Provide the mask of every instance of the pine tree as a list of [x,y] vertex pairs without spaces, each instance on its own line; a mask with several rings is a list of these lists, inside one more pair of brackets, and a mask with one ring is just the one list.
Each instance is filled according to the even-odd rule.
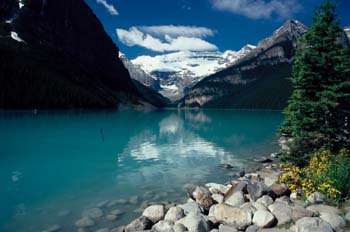
[[339,41],[343,33],[335,14],[335,6],[331,1],[327,1],[316,12],[311,26],[299,43],[294,64],[291,80],[293,85],[293,92],[290,98],[288,106],[285,111],[286,118],[281,130],[283,137],[292,139],[290,144],[291,152],[285,157],[298,164],[303,164],[312,152],[324,146],[330,149],[336,149],[342,146],[347,146],[346,142],[349,138],[345,131],[349,129],[346,120],[349,120],[349,78],[350,56]]

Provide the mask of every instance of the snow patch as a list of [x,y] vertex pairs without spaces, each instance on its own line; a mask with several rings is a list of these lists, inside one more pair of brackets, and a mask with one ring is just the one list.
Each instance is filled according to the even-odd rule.
[[161,85],[161,88],[170,90],[174,90],[177,91],[178,89],[178,88],[175,84],[173,85]]
[[24,7],[23,0],[18,0],[19,4],[19,8],[22,9],[20,8]]
[[25,41],[21,39],[16,32],[12,31],[11,32],[11,38],[19,42],[23,42]]
[[132,64],[138,65],[149,74],[156,71],[167,72],[176,72],[178,76],[191,76],[194,78],[207,76],[225,68],[231,65],[236,61],[244,56],[256,47],[252,45],[247,45],[239,51],[228,50],[223,53],[219,52],[209,52],[211,51],[201,52],[183,51],[171,53],[163,55],[153,56],[140,56],[130,62],[134,63]]

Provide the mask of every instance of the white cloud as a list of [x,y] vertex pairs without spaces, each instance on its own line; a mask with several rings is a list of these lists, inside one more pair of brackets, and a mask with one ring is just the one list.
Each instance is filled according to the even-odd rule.
[[96,0],[96,2],[103,5],[108,11],[111,15],[119,15],[119,14],[116,8],[111,4],[107,3],[107,1],[105,0]]
[[[128,29],[130,30],[118,29],[116,30],[118,37],[120,41],[128,46],[133,46],[137,45],[155,51],[159,52],[178,51],[207,51],[218,50],[217,46],[197,37],[188,37],[184,30],[184,35],[180,35],[179,31],[167,34],[162,33],[158,33],[162,38],[157,38],[149,34],[143,32],[136,27],[132,27]],[[169,31],[167,29],[163,31]]]
[[201,38],[209,36],[213,36],[215,33],[213,30],[205,27],[187,26],[162,25],[160,26],[146,26],[136,27],[140,30],[144,32],[152,35],[161,36],[168,35],[172,37],[180,36],[193,37],[197,37]]
[[279,18],[286,18],[290,17],[301,9],[301,5],[299,4],[297,0],[237,0],[212,0],[213,7],[217,9],[231,12],[237,14],[243,15],[249,18],[256,19],[266,19],[275,16]]

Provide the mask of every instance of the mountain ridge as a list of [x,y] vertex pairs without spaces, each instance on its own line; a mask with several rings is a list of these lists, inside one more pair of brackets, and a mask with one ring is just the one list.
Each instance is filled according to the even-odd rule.
[[298,21],[289,19],[269,37],[261,41],[256,48],[244,57],[240,59],[232,66],[219,72],[205,78],[194,86],[190,91],[180,102],[178,106],[183,107],[232,108],[283,109],[291,92],[291,84],[288,78],[291,73],[291,64],[293,60],[298,38],[307,31],[307,27]]
[[28,0],[24,1],[4,0],[1,4],[3,12],[0,23],[0,51],[2,55],[0,68],[4,74],[0,79],[1,92],[0,97],[0,108],[117,108],[119,104],[140,105],[142,101],[146,101],[132,81],[127,70],[118,57],[119,49],[105,31],[102,24],[94,13],[84,1],[66,0],[54,1]]
[[205,52],[182,51],[156,56],[140,56],[130,61],[146,72],[149,76],[156,77],[160,82],[161,89],[157,90],[165,96],[174,100],[180,99],[185,94],[186,90],[194,85],[207,76],[227,67],[233,64],[238,59],[256,47],[252,45],[247,45],[238,51],[228,50],[222,53],[217,51],[215,52],[203,51]]

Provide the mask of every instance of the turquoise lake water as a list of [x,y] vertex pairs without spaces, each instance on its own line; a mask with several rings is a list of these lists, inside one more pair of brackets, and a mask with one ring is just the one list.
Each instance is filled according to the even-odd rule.
[[[52,225],[59,224],[64,231],[76,231],[74,224],[81,216],[82,211],[96,206],[100,201],[120,201],[116,205],[103,209],[105,213],[117,208],[125,212],[116,221],[112,222],[102,219],[91,231],[104,227],[111,227],[123,224],[138,216],[141,205],[146,201],[160,202],[167,200],[182,202],[186,200],[185,185],[190,183],[201,184],[208,182],[216,182],[223,183],[232,179],[232,174],[239,170],[252,168],[254,158],[276,151],[276,130],[283,118],[281,112],[271,111],[221,111],[217,110],[199,111],[186,111],[168,110],[147,112],[126,110],[125,111],[81,112],[11,112],[0,112],[0,231],[22,232],[41,231]],[[231,163],[235,168],[226,171],[218,166],[223,163]]]

